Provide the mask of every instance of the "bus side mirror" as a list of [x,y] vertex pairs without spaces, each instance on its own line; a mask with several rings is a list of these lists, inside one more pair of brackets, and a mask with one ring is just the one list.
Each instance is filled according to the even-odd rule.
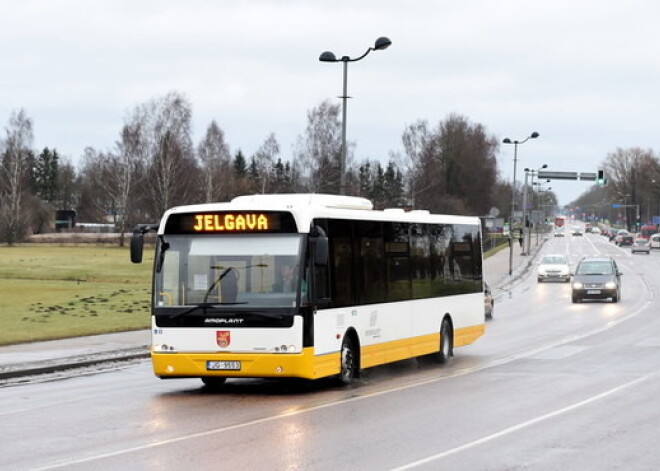
[[144,234],[140,231],[134,231],[131,239],[130,248],[131,263],[141,263],[143,254]]
[[329,256],[329,246],[328,239],[323,229],[319,226],[314,226],[310,232],[310,238],[314,248],[314,262],[315,266],[323,266],[327,265]]
[[141,263],[143,255],[144,234],[150,231],[156,231],[158,228],[158,224],[139,224],[134,227],[130,245],[130,251],[131,261],[134,263]]

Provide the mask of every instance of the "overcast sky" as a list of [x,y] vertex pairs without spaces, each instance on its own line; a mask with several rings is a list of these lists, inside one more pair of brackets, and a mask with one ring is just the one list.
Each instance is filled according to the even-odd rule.
[[[659,149],[660,137],[657,124],[660,114],[660,1],[564,0],[473,0],[397,1],[384,0],[282,1],[0,0],[0,126],[4,129],[12,112],[23,108],[34,122],[35,148],[53,147],[77,165],[85,147],[112,150],[128,112],[138,105],[176,90],[192,102],[195,144],[199,141],[212,119],[218,121],[233,152],[242,149],[249,157],[272,132],[281,144],[281,158],[289,159],[297,138],[304,132],[307,112],[327,99],[340,104],[343,64],[319,63],[319,54],[327,49],[339,56],[360,56],[380,36],[389,36],[393,45],[348,66],[348,140],[356,144],[355,158],[386,160],[392,151],[400,151],[403,128],[422,118],[434,126],[453,112],[481,125],[501,142],[505,137],[521,140],[536,130],[541,137],[518,147],[518,182],[525,167],[564,171],[595,172],[608,153],[620,148]],[[589,182],[551,182],[564,205],[589,188]],[[497,160],[503,179],[512,180],[514,146],[501,145]]]

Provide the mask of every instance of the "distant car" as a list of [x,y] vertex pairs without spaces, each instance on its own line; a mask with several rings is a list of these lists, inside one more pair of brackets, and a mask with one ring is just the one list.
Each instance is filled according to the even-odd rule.
[[[622,237],[626,237],[626,242],[630,237],[630,245],[632,245],[633,237],[627,230],[623,229],[619,229],[618,231],[614,232],[613,237],[615,245],[619,245],[619,241],[620,242]],[[612,240],[612,238],[609,239]]]
[[631,247],[631,252],[634,253],[643,253],[650,254],[650,250],[651,248],[649,240],[648,240],[641,238],[637,238],[639,239],[635,239],[633,244]]
[[566,256],[562,254],[547,254],[542,257],[537,268],[537,282],[552,281],[557,281],[570,282],[570,267]]
[[628,235],[617,235],[616,239],[616,243],[619,247],[626,246],[632,246],[634,242],[634,237],[630,234],[626,234]]
[[492,293],[488,284],[484,282],[484,291],[485,313],[485,319],[492,319],[494,308],[494,301]]
[[581,236],[583,235],[583,231],[581,227],[579,226],[574,226],[572,229],[572,235],[575,236]]
[[578,303],[585,299],[609,299],[616,304],[621,298],[621,274],[615,261],[612,257],[584,257],[578,264],[575,270],[572,283],[572,303]]
[[593,228],[592,226],[591,233],[594,234],[601,234],[601,232],[602,232],[600,228],[596,226],[594,226]]
[[660,233],[655,233],[657,234],[652,234],[649,238],[650,248],[653,249],[660,249]]

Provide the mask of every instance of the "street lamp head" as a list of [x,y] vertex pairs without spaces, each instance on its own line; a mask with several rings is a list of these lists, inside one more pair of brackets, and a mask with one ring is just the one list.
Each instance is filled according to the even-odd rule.
[[511,144],[512,142],[510,138],[505,138],[502,142],[506,144]]
[[326,62],[338,62],[334,53],[330,51],[325,51],[320,55],[319,60],[319,61]]
[[533,132],[530,136],[530,138],[534,139],[539,137],[539,133],[537,132]]
[[548,167],[548,165],[547,164],[543,164],[541,168],[542,169],[544,169]]
[[372,49],[377,50],[383,50],[388,48],[392,43],[390,39],[386,37],[379,37],[375,42],[374,48]]

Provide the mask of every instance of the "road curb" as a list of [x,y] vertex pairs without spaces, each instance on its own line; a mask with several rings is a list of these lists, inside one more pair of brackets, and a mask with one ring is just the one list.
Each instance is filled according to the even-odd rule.
[[129,361],[148,358],[150,354],[148,345],[138,347],[83,355],[79,355],[50,360],[44,360],[26,364],[11,364],[0,367],[0,380],[5,380],[18,378],[22,377],[56,373],[66,370],[88,367],[104,363]]

